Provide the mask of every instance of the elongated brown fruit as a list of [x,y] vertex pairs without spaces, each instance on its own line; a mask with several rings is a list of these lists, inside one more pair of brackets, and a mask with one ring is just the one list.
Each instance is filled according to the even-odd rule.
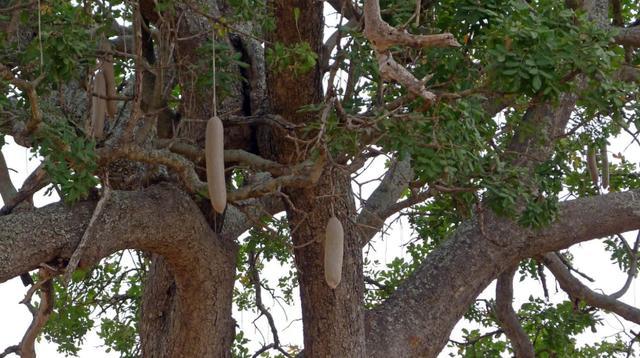
[[[103,64],[103,74],[105,78],[106,92],[106,96],[111,98],[115,97],[116,93],[115,86],[114,67],[112,62],[105,61]],[[106,107],[108,116],[113,120],[115,118],[117,110],[117,105],[115,100],[111,99],[106,101],[107,106]]]
[[609,164],[607,150],[607,145],[603,144],[600,149],[601,158],[602,162],[602,172],[601,177],[602,177],[601,181],[603,189],[604,188],[608,188],[609,186],[610,173],[609,170]]
[[221,213],[225,210],[227,194],[226,189],[224,167],[224,149],[223,136],[224,130],[221,120],[216,116],[209,118],[206,129],[205,146],[206,171],[207,175],[207,181],[210,200],[213,207],[216,212]]
[[325,278],[327,285],[333,289],[337,287],[341,280],[341,276],[343,260],[344,233],[343,228],[339,220],[333,215],[329,220],[326,229],[324,248],[324,266]]
[[[115,97],[116,93],[115,84],[115,77],[113,61],[113,56],[109,54],[113,51],[112,50],[111,45],[108,40],[104,39],[101,42],[101,48],[105,53],[105,57],[101,62],[101,66],[105,78],[106,92],[107,97]],[[116,114],[117,110],[117,105],[115,100],[111,99],[112,100],[107,100],[107,113],[111,120],[115,119]]]
[[588,170],[593,183],[597,188],[598,185],[598,181],[599,177],[598,172],[596,155],[595,148],[591,147],[588,148],[587,157],[587,168]]
[[104,123],[106,111],[106,100],[96,95],[105,96],[106,92],[105,79],[102,71],[98,71],[94,76],[93,91],[91,113],[91,120],[90,137],[97,139],[102,139],[104,132]]

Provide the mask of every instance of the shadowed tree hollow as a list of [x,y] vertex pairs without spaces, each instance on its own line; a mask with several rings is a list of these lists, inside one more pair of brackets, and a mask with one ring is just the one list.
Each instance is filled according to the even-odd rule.
[[[637,164],[611,146],[629,139],[628,151],[640,150],[638,92],[640,31],[637,2],[626,0],[543,1],[305,0],[83,0],[0,0],[0,147],[17,144],[29,148],[42,162],[21,184],[11,180],[6,158],[0,153],[0,283],[21,275],[28,291],[24,301],[34,318],[21,340],[0,353],[35,358],[34,340],[41,334],[67,356],[77,354],[85,334],[95,328],[109,350],[125,357],[435,357],[445,349],[463,356],[572,357],[628,356],[635,353],[640,311],[622,300],[636,275],[639,242],[621,234],[640,229],[640,174]],[[593,240],[600,243],[601,252],[628,277],[617,292],[596,292],[570,252],[572,245]],[[401,256],[382,264],[375,260],[375,248],[399,243],[387,230],[400,219],[410,224],[411,239]],[[598,331],[605,311],[630,322],[629,328],[605,340],[578,344],[576,337],[586,331]],[[544,293],[517,307],[513,305],[515,277],[539,282]],[[251,314],[267,331],[248,336],[233,317],[234,308]],[[301,319],[303,341],[293,343],[284,337],[289,305]],[[59,194],[60,202],[37,208],[32,197],[42,189]],[[463,318],[474,327],[463,331],[461,340],[450,339],[454,326]],[[549,286],[562,290],[563,303],[549,300]],[[495,297],[478,297],[495,280]]]

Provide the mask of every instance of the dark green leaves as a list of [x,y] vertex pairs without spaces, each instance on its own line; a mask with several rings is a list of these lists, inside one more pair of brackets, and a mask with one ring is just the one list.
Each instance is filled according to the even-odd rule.
[[306,73],[313,69],[319,56],[313,51],[307,42],[299,42],[293,45],[287,46],[281,43],[275,43],[266,49],[266,59],[270,66],[272,66],[275,72],[281,72],[290,71],[297,75]]

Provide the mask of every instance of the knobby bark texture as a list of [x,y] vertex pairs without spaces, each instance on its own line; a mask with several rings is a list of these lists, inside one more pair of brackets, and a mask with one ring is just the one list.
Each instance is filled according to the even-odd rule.
[[[175,286],[168,289],[175,291],[175,300],[172,304],[171,318],[163,329],[167,330],[166,341],[158,347],[146,347],[145,356],[158,357],[228,357],[234,324],[231,318],[231,298],[234,279],[235,247],[231,244],[222,241],[211,229],[192,199],[174,186],[163,184],[139,191],[114,191],[109,201],[105,203],[103,213],[95,222],[95,235],[85,250],[80,266],[89,267],[110,254],[122,249],[136,249],[154,253],[163,257],[167,268],[175,279]],[[58,204],[33,211],[11,214],[0,218],[0,225],[4,228],[0,233],[0,282],[4,282],[20,273],[35,269],[42,264],[56,262],[60,258],[69,258],[83,234],[95,206],[95,202],[83,202],[70,207]],[[143,325],[156,326],[154,320],[144,321]],[[167,291],[157,291],[160,300]]]

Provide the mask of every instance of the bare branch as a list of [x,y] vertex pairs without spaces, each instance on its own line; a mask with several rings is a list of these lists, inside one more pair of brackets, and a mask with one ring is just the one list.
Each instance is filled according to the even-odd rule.
[[20,350],[19,351],[20,347],[17,345],[7,347],[1,354],[0,352],[0,358],[3,358],[10,354],[19,354]]
[[255,293],[255,303],[261,315],[265,316],[268,322],[273,338],[273,343],[264,347],[254,354],[254,358],[258,356],[263,352],[269,349],[279,349],[287,357],[292,357],[281,349],[278,333],[273,317],[269,311],[264,305],[262,301],[262,289],[261,282],[257,265],[258,256],[255,251],[249,251],[249,259],[248,263],[249,267],[250,281],[252,283]]
[[309,187],[315,184],[319,179],[324,167],[324,160],[321,158],[314,162],[305,161],[299,165],[292,168],[292,173],[288,175],[277,177],[266,182],[252,185],[248,185],[229,193],[227,198],[229,202],[235,202],[246,199],[256,197],[260,197],[272,193],[280,191],[284,187],[298,188]]
[[352,0],[325,0],[332,6],[334,10],[343,15],[343,16],[351,21],[353,19],[358,19],[362,16],[358,8],[357,9]]
[[380,73],[382,78],[396,81],[404,86],[412,93],[424,99],[429,104],[433,103],[436,99],[436,95],[425,88],[423,81],[417,79],[409,71],[394,60],[389,49],[391,46],[398,45],[408,46],[417,48],[438,47],[458,47],[460,45],[450,33],[430,35],[413,35],[395,28],[391,26],[381,18],[380,11],[379,0],[367,0],[364,4],[364,11],[365,25],[364,34],[371,43],[377,56]]
[[0,210],[0,216],[8,214],[18,205],[26,200],[28,200],[38,191],[43,188],[49,183],[46,172],[44,170],[44,165],[40,164],[27,178],[20,189],[13,198],[9,200],[5,200],[4,205]]
[[522,327],[512,306],[513,296],[513,280],[517,266],[513,266],[503,272],[498,276],[496,290],[496,307],[495,311],[496,317],[511,343],[516,357],[523,358],[535,357],[535,351],[530,339]]
[[0,195],[4,203],[11,201],[15,196],[17,192],[15,187],[11,181],[8,168],[3,154],[0,150]]
[[362,210],[356,221],[362,230],[361,238],[363,246],[367,244],[380,229],[384,224],[384,220],[402,208],[395,204],[414,177],[413,171],[410,165],[410,157],[407,156],[401,160],[394,159],[389,169],[379,185],[363,205]]
[[[40,291],[39,293],[40,299],[38,309],[33,314],[33,319],[30,325],[27,329],[20,344],[20,354],[22,358],[36,358],[35,347],[35,341],[48,319],[53,309],[53,302],[54,300],[52,278],[58,272],[53,272],[44,267],[39,270],[40,281],[39,279],[37,286],[35,285],[31,288],[39,287]],[[23,301],[29,307],[30,296],[25,298]]]
[[573,276],[571,274],[555,253],[548,253],[543,256],[542,261],[553,274],[559,282],[561,288],[568,293],[570,297],[581,300],[590,305],[613,312],[624,318],[637,324],[640,324],[640,310],[634,307],[610,297],[593,291]]
[[[609,295],[610,298],[617,299],[623,296],[628,290],[632,282],[635,277],[637,272],[638,256],[638,252],[640,241],[640,231],[637,236],[633,248],[629,251],[630,258],[630,262],[626,281],[621,289],[614,293]],[[626,245],[626,242],[623,238],[623,241]]]
[[[83,265],[89,266],[117,251],[129,248],[146,251],[160,255],[165,259],[176,283],[176,304],[189,308],[176,317],[176,324],[170,327],[168,336],[175,340],[166,356],[200,356],[196,351],[208,356],[218,356],[207,340],[202,339],[202,331],[192,329],[194,322],[208,333],[222,337],[228,333],[231,326],[231,300],[229,296],[233,288],[235,249],[232,243],[222,241],[212,230],[196,204],[189,196],[174,186],[165,183],[136,191],[113,191],[110,200],[104,204],[104,216],[112,220],[96,220],[95,236],[83,254]],[[16,213],[0,217],[0,283],[37,267],[42,263],[70,257],[82,237],[95,208],[96,202],[80,202],[72,206],[56,204],[35,210]],[[211,314],[212,305],[203,305],[202,302],[217,302],[218,319],[202,321],[202,317]]]
[[101,216],[105,204],[109,199],[111,192],[111,190],[108,185],[105,185],[102,196],[98,202],[87,227],[78,246],[71,257],[67,266],[63,279],[64,286],[68,284],[74,271],[76,270],[84,252],[89,244],[89,239],[95,236],[95,221]]

